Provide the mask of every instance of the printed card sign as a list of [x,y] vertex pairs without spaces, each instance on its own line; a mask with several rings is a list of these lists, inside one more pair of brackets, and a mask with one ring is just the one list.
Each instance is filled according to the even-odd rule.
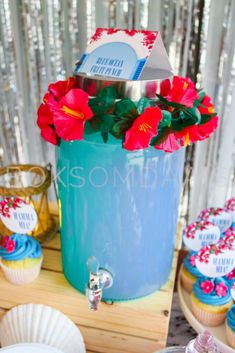
[[202,248],[207,246],[210,244],[214,244],[218,242],[220,238],[220,229],[215,225],[209,222],[205,221],[198,221],[191,224],[190,224],[184,229],[183,234],[183,240],[185,244],[189,249],[194,251],[198,251]]
[[231,249],[227,248],[225,244],[214,244],[206,247],[200,250],[196,257],[196,266],[201,273],[205,276],[210,277],[221,277],[227,274],[232,271],[235,266],[235,251]]
[[172,76],[172,69],[159,32],[153,31],[126,30],[105,28],[98,28],[92,37],[88,45],[86,52],[81,58],[76,67],[75,74],[81,74],[90,76],[107,77],[116,79],[133,80],[160,79]]
[[10,230],[15,233],[23,234],[31,232],[35,227],[38,221],[37,214],[34,208],[23,200],[19,198],[15,198],[11,197],[12,198],[7,198],[0,202],[0,216],[1,220],[6,227]]

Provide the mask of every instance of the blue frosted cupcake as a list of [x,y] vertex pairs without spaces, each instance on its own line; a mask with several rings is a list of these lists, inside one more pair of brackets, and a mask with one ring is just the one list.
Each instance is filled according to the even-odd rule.
[[184,289],[189,293],[193,292],[192,291],[193,286],[197,279],[197,278],[202,277],[202,275],[197,268],[195,262],[195,258],[197,253],[193,251],[191,251],[184,260],[183,262],[183,266],[181,270],[181,281]]
[[235,305],[233,305],[228,312],[226,316],[226,334],[228,342],[231,347],[235,348]]
[[3,238],[2,246],[0,249],[1,267],[7,280],[11,283],[20,285],[29,283],[36,279],[39,274],[43,258],[42,253],[42,249],[40,244],[37,240],[32,237],[27,235],[18,234],[14,234]]
[[223,277],[215,278],[202,277],[197,280],[193,287],[193,291],[191,295],[192,311],[194,315],[203,325],[210,326],[217,326],[223,323],[226,317],[227,310],[229,310],[233,303],[231,295],[231,289],[228,283]]

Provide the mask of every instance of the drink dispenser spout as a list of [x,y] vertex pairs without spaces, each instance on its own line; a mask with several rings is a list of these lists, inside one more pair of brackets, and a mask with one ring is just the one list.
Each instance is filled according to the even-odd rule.
[[113,277],[111,273],[107,270],[103,268],[100,267],[99,264],[98,260],[93,256],[92,256],[88,258],[87,262],[87,266],[89,273],[89,281],[87,285],[86,291],[86,295],[88,300],[88,305],[90,310],[97,311],[98,309],[98,305],[102,298],[103,289],[106,289],[112,286],[113,282]]

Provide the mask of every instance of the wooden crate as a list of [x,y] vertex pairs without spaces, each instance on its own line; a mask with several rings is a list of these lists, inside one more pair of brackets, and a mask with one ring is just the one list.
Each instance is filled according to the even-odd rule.
[[165,346],[167,337],[177,260],[178,254],[177,249],[175,252],[170,277],[167,283],[160,291],[141,299],[111,304],[101,303],[97,312],[93,312],[88,309],[87,301],[85,297],[69,285],[62,272],[59,233],[56,237],[44,246],[44,257],[43,268],[38,279],[29,285],[16,287],[7,282],[1,272],[0,277],[0,315],[4,315],[5,311],[19,304],[26,303],[41,303],[49,305],[61,311],[71,318],[79,327],[84,337],[87,351],[91,353],[99,352],[106,353],[151,353]]

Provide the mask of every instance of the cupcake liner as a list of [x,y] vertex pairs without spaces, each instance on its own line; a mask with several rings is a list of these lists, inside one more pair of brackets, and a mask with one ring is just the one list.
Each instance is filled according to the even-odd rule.
[[212,327],[221,325],[225,320],[226,316],[226,312],[224,313],[220,313],[208,312],[199,307],[192,299],[192,297],[191,296],[192,311],[194,315],[198,320],[201,323],[206,326],[212,326]]
[[235,333],[228,325],[226,320],[226,334],[227,340],[229,344],[232,348],[235,348]]
[[39,275],[43,259],[43,257],[41,257],[41,259],[36,263],[34,267],[30,268],[20,269],[15,269],[9,268],[6,266],[0,261],[0,265],[3,271],[5,278],[11,283],[17,285],[23,285],[28,284],[34,281],[38,276]]
[[189,293],[191,293],[193,288],[193,284],[196,282],[196,278],[193,280],[188,277],[184,272],[185,271],[181,270],[181,281],[184,289]]
[[85,353],[86,351],[82,335],[79,329],[69,318],[59,311],[51,307],[40,304],[23,304],[18,306],[17,306],[7,312],[0,323],[0,338],[1,346],[3,347],[20,343],[41,343],[56,348],[65,353]]

